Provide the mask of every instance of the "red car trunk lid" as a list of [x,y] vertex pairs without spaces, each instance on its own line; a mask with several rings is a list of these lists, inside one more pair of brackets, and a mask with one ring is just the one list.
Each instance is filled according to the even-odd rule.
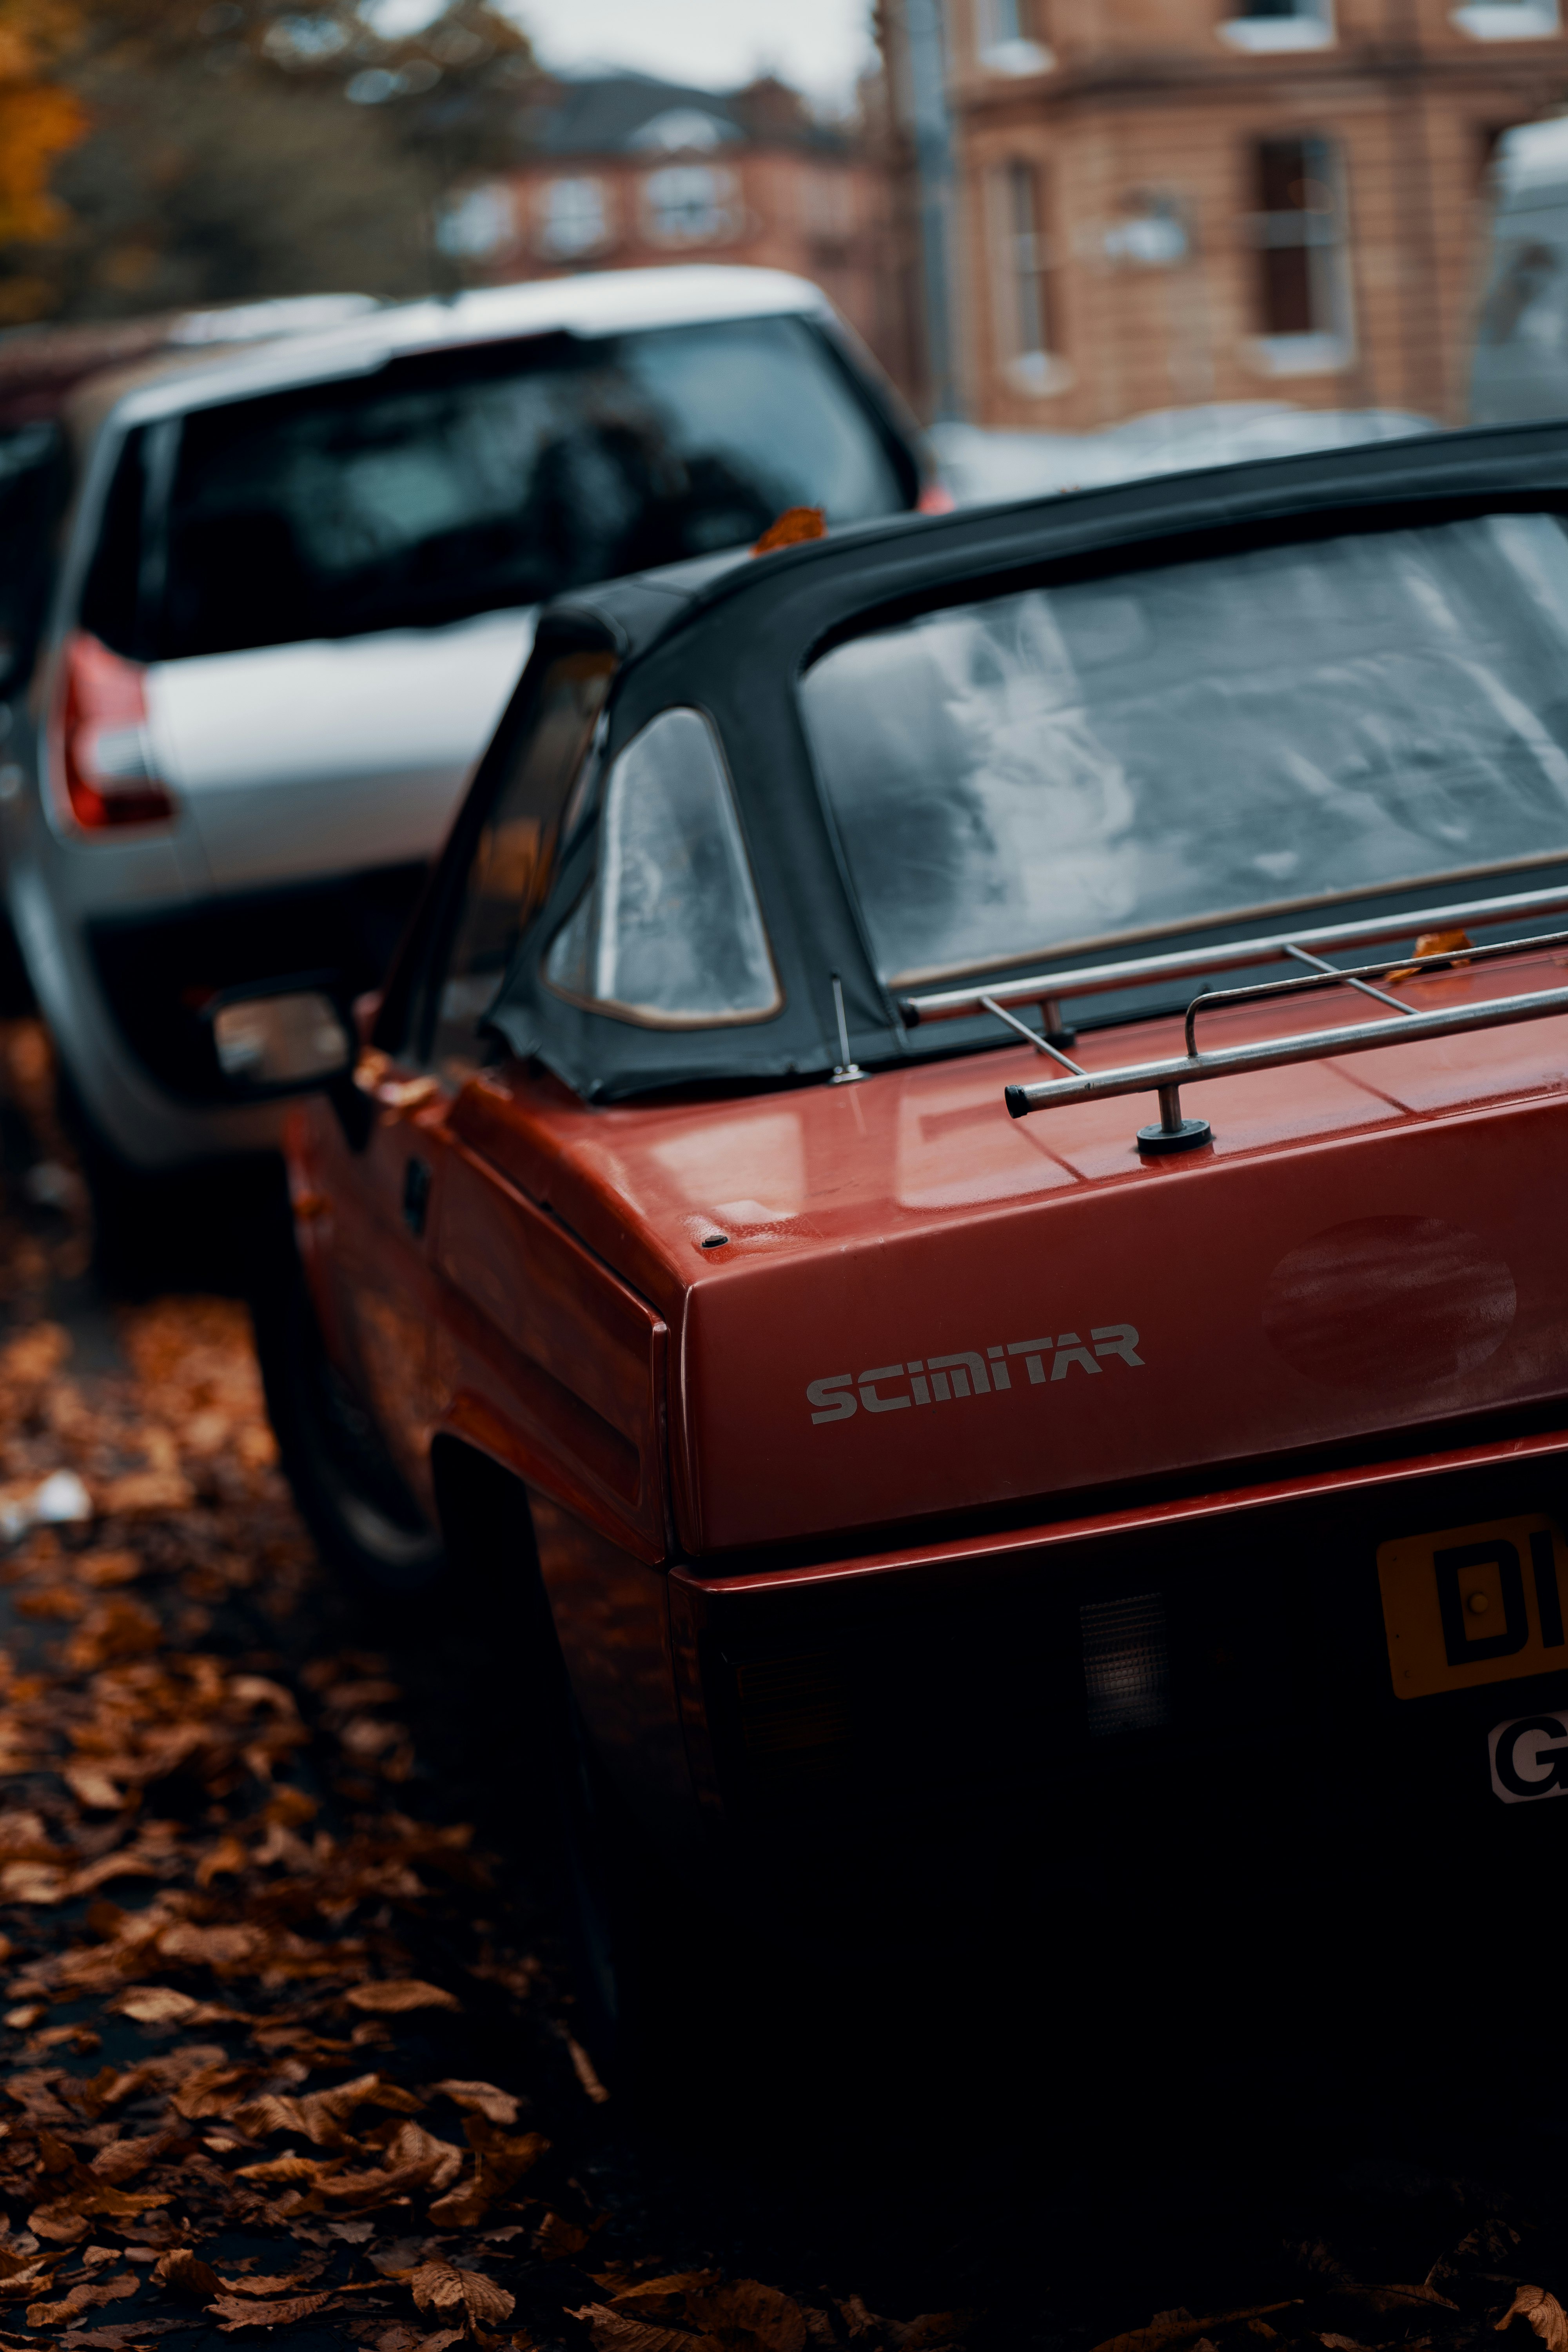
[[[1568,1236],[1562,1208],[1568,1149],[1567,1020],[1555,1019],[1206,1083],[1191,1098],[1215,1129],[1213,1149],[1179,1160],[1141,1160],[1131,1139],[1153,1106],[1126,1097],[1009,1121],[1002,1087],[1042,1066],[1022,1049],[729,1103],[584,1110],[561,1098],[484,1120],[490,1154],[521,1153],[559,1214],[656,1299],[672,1326],[670,1438],[679,1535],[696,1553],[801,1542],[1017,1505],[1052,1513],[1078,1498],[1374,1440],[1568,1395]],[[1179,1023],[1152,1022],[1085,1038],[1079,1058],[1103,1066],[1179,1051]],[[1561,983],[1558,966],[1542,960],[1417,983],[1430,998]],[[1321,1000],[1295,1014],[1277,1006],[1222,1017],[1226,1039],[1326,1022]]]

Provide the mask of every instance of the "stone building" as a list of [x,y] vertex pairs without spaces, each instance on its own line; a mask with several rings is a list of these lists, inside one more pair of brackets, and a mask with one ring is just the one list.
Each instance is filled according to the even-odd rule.
[[[1175,404],[1271,397],[1315,406],[1383,405],[1460,416],[1479,264],[1486,161],[1500,132],[1568,100],[1568,47],[1554,0],[945,0],[941,77],[952,169],[948,246],[952,348],[961,403],[975,422],[1005,426],[1085,427]],[[920,64],[910,47],[935,0],[883,0],[879,12],[896,120],[902,125],[905,245],[919,201],[914,131]]]
[[908,356],[887,257],[890,204],[889,175],[855,133],[816,121],[797,93],[772,78],[725,96],[623,70],[550,80],[519,126],[524,158],[510,173],[470,190],[447,213],[440,240],[476,277],[494,282],[684,261],[745,263],[787,269],[817,282],[888,365],[903,373]]

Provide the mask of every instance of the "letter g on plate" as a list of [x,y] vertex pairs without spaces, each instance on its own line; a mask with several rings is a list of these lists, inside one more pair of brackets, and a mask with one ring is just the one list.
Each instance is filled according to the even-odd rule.
[[1568,1711],[1529,1717],[1495,1727],[1489,1737],[1493,1793],[1505,1804],[1527,1801],[1568,1794]]

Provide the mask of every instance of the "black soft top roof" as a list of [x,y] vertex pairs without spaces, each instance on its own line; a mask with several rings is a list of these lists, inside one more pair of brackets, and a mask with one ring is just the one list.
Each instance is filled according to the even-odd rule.
[[783,550],[761,561],[737,551],[636,574],[556,599],[543,615],[590,623],[616,643],[628,659],[647,651],[697,615],[736,605],[794,604],[810,580],[826,600],[863,587],[868,605],[897,586],[973,577],[1022,562],[1042,562],[1177,535],[1310,514],[1326,506],[1342,514],[1357,506],[1568,488],[1568,422],[1449,431],[1144,478],[1086,491],[1054,493],[933,517],[901,514]]
[[[537,1055],[585,1098],[605,1100],[677,1085],[773,1082],[826,1071],[840,1059],[830,975],[841,974],[854,1057],[869,1066],[1003,1042],[988,1019],[910,1033],[874,968],[837,837],[814,772],[795,688],[803,667],[830,641],[929,605],[1015,588],[1124,549],[1131,562],[1205,553],[1268,538],[1397,525],[1419,510],[1568,507],[1568,421],[1450,434],[1274,459],[929,518],[898,517],[753,560],[733,553],[641,574],[560,599],[545,608],[528,670],[461,816],[447,856],[458,870],[526,718],[532,685],[557,653],[585,642],[613,646],[620,656],[605,747],[611,757],[663,709],[688,705],[707,712],[724,748],[784,994],[782,1010],[753,1025],[672,1031],[568,1004],[542,983],[541,960],[593,872],[593,826],[567,844],[549,897],[520,950],[490,1019],[518,1052]],[[1194,945],[1279,927],[1273,914],[1183,933]],[[1430,882],[1413,892],[1367,891],[1367,913],[1430,901]],[[1049,971],[1050,957],[1021,960],[1018,971]],[[1127,1001],[1121,1016],[1150,1008]]]

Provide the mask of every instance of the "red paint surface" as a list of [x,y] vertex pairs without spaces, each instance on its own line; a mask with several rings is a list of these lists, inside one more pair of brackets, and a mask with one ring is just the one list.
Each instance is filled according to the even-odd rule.
[[[1008,1120],[1001,1088],[1036,1066],[1024,1047],[718,1104],[586,1109],[553,1083],[513,1072],[470,1085],[450,1114],[471,1152],[539,1201],[656,1306],[670,1327],[669,1435],[678,1536],[692,1554],[814,1538],[1012,1502],[1064,1509],[1075,1495],[1193,1471],[1229,1481],[1238,1467],[1343,1441],[1399,1433],[1568,1393],[1568,1247],[1558,1202],[1568,1139],[1568,1022],[1556,1020],[1205,1084],[1187,1096],[1215,1128],[1213,1150],[1175,1161],[1141,1161],[1131,1139],[1145,1108],[1136,1097]],[[1522,957],[1516,965],[1411,982],[1414,1004],[1558,983],[1556,959]],[[1079,1056],[1090,1068],[1178,1051],[1179,1023],[1161,1020],[1084,1038]],[[920,1403],[907,1364],[973,1354],[993,1376],[986,1393]],[[1215,1017],[1215,1045],[1323,1022],[1322,1000]],[[807,1384],[847,1376],[854,1415],[816,1423]],[[992,1349],[1074,1335],[1083,1350],[1002,1357],[1010,1385],[997,1390]],[[1137,1369],[1092,1336],[1128,1324],[1139,1332]]]

